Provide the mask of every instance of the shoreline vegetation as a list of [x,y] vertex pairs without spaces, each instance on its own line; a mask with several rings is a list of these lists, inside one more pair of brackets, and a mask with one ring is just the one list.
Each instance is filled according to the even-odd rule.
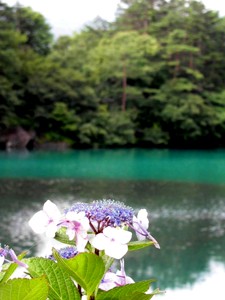
[[55,40],[51,33],[51,29],[44,17],[30,8],[18,4],[12,7],[0,1],[0,149],[16,149],[46,147],[50,150],[97,148],[129,148],[133,147],[152,148],[199,148],[203,149],[225,147],[225,91],[224,87],[225,77],[225,19],[216,12],[209,10],[199,1],[172,0],[168,2],[163,0],[122,0],[114,21],[110,22],[97,18],[78,33],[68,36],[62,36]]

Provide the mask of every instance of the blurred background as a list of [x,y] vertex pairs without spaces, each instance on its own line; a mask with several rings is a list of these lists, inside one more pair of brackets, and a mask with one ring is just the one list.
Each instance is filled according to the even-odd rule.
[[46,240],[33,234],[27,225],[27,221],[49,199],[56,203],[62,210],[77,201],[90,201],[105,198],[121,201],[137,210],[144,207],[149,211],[151,233],[160,243],[161,251],[154,248],[143,250],[142,255],[130,254],[126,262],[127,274],[135,280],[156,278],[155,287],[166,290],[166,294],[158,297],[165,300],[208,299],[216,298],[222,300],[225,296],[222,283],[225,277],[224,229],[225,225],[225,85],[225,12],[222,1],[164,0],[141,0],[107,1],[93,0],[77,1],[67,0],[55,2],[51,0],[43,2],[21,0],[17,1],[0,1],[0,220],[0,242],[11,246],[18,252],[29,249],[31,255],[43,253],[47,246]]

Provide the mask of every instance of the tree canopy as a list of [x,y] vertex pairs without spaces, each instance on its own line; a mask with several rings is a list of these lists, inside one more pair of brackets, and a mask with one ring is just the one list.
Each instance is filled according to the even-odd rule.
[[54,41],[50,27],[44,17],[30,8],[18,5],[11,7],[0,1],[0,132],[17,126],[36,131],[38,142],[53,141],[64,141],[74,147],[199,147],[203,148],[224,146],[225,122],[225,18],[219,16],[217,12],[207,10],[201,2],[193,0],[123,0],[117,12],[116,19],[111,23],[98,18],[79,32],[71,36],[62,36]]

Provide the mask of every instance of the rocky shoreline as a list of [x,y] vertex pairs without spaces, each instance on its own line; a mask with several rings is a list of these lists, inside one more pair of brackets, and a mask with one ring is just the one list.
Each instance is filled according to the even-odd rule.
[[33,131],[28,131],[21,127],[21,126],[14,127],[16,128],[5,130],[0,132],[0,149],[3,150],[7,151],[16,150],[35,150],[33,149],[52,151],[62,151],[66,150],[70,148],[68,144],[65,142],[52,142],[48,141],[44,142],[40,142],[38,141],[36,133]]

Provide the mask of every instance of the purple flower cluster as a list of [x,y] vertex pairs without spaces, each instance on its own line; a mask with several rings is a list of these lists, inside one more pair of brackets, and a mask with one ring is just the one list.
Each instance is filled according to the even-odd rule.
[[97,228],[95,227],[96,232],[101,232],[105,227],[109,226],[114,227],[127,225],[128,227],[133,221],[134,212],[132,208],[127,206],[120,202],[112,200],[101,200],[97,201],[94,201],[90,203],[83,203],[79,202],[74,204],[68,211],[81,212],[85,212],[86,217],[88,218],[91,224],[98,224]]
[[[72,246],[67,246],[69,247],[65,247],[58,250],[59,255],[63,258],[68,259],[75,257],[78,253],[77,248]],[[53,255],[49,255],[48,258],[49,259],[53,260],[54,262],[55,260],[55,259]]]
[[77,247],[64,247],[66,248],[61,248],[59,251],[60,256],[63,258],[68,259],[72,258],[78,254],[78,252],[76,248]]

